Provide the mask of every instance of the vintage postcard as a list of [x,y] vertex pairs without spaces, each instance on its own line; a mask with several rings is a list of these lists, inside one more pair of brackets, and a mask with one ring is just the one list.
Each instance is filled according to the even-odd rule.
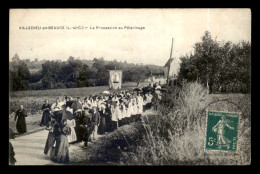
[[235,8],[223,9],[219,8],[173,9],[151,9],[147,8],[131,9],[97,9],[55,9],[10,9],[9,14],[9,160],[10,166],[23,165],[110,165],[131,166],[142,165],[146,166],[169,165],[251,165],[251,159],[251,10]]

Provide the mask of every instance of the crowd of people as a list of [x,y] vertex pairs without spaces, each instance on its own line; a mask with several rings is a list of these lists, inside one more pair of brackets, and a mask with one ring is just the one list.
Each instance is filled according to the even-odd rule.
[[[63,163],[69,163],[69,148],[70,144],[83,142],[83,148],[87,148],[88,143],[95,141],[98,135],[104,135],[115,130],[119,127],[134,122],[142,122],[141,116],[144,111],[149,109],[153,106],[156,111],[156,104],[161,96],[155,91],[158,89],[158,85],[152,86],[154,85],[148,84],[151,90],[145,91],[144,88],[131,91],[126,90],[110,93],[108,91],[104,91],[99,95],[92,95],[82,98],[79,97],[75,98],[65,96],[63,100],[59,98],[51,105],[47,99],[41,108],[43,112],[40,126],[45,126],[47,131],[49,131],[44,150],[44,154],[49,156],[52,161]],[[27,133],[25,117],[27,117],[27,113],[22,104],[15,114],[16,129],[19,134]],[[12,152],[12,153],[14,157],[14,150]],[[15,159],[11,161],[15,161]]]
[[84,97],[82,101],[80,97],[74,98],[65,96],[63,102],[57,97],[56,102],[50,105],[47,99],[42,107],[43,113],[41,122],[41,126],[46,126],[46,128],[49,132],[44,151],[44,154],[48,155],[50,159],[56,162],[69,163],[69,143],[84,142],[82,147],[87,149],[88,143],[95,141],[97,139],[97,135],[104,135],[115,130],[119,127],[134,122],[142,122],[141,116],[144,111],[152,107],[153,94],[150,92],[144,93],[140,90],[129,92],[131,91],[124,90],[116,93],[108,93],[108,91],[99,95]]

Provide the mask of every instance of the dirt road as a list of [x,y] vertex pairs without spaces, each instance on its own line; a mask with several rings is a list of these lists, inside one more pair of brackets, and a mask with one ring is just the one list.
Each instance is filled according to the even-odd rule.
[[[10,141],[12,144],[14,148],[15,153],[15,157],[17,161],[15,165],[60,165],[62,164],[55,163],[50,160],[48,156],[46,156],[43,152],[48,134],[48,130],[43,130],[37,132],[22,136],[15,138],[15,140],[11,139]],[[77,164],[77,162],[85,158],[87,154],[87,150],[82,148],[83,143],[77,143],[75,144],[71,144],[69,149],[70,153],[70,160],[73,164]]]
[[[51,161],[48,156],[46,156],[43,152],[48,134],[48,130],[41,130],[36,132],[25,135],[19,135],[21,136],[15,138],[15,140],[11,139],[10,141],[14,147],[15,157],[17,161],[15,165],[63,165]],[[82,148],[83,143],[84,142],[80,143],[71,144],[69,149],[70,155],[70,165],[94,165],[90,162],[87,160],[94,157],[92,156],[96,154],[95,152],[99,151],[101,147],[104,143],[101,137],[105,136],[108,138],[113,137],[113,132],[112,132],[105,135],[98,135],[97,141],[89,143],[87,150]],[[150,113],[152,111],[147,111],[142,115],[146,115]],[[131,127],[130,125],[126,125],[125,128]],[[100,159],[102,159],[102,155],[101,153],[99,158]],[[118,129],[122,129],[122,127]]]

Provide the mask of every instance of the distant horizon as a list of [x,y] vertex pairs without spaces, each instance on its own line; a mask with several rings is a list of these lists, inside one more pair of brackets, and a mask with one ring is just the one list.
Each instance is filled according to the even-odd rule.
[[[125,63],[123,62],[125,61],[129,64],[141,65],[145,65],[160,66],[162,67],[166,64],[162,65],[149,64],[141,63],[135,63],[129,62],[126,60],[116,60],[117,62]],[[99,57],[99,58],[95,57],[91,59],[77,57],[71,56],[72,57],[76,59],[91,61],[92,61],[96,58],[98,59],[103,58],[104,58],[104,61],[110,62],[115,60],[114,58],[114,60],[110,59],[112,60],[108,60],[104,57]],[[70,56],[68,58],[64,60],[65,59],[41,59],[37,58],[37,61],[40,61],[38,62],[43,61],[66,61],[68,60]],[[18,55],[20,60],[24,61],[29,59],[31,61],[29,62],[34,62],[36,58],[21,58],[17,52],[17,56]],[[12,62],[12,59],[9,59],[9,62]],[[13,55],[12,57],[14,57]]]

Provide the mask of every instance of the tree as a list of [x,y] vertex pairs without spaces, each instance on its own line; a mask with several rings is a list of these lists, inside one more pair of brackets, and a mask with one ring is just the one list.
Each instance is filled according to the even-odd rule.
[[[207,74],[208,76],[209,91],[213,92],[217,92],[220,87],[224,85],[228,85],[232,88],[234,88],[240,84],[239,86],[247,86],[248,90],[250,86],[250,65],[251,51],[251,47],[250,43],[243,41],[237,44],[233,44],[232,42],[224,42],[220,43],[212,39],[209,32],[205,32],[205,34],[202,38],[202,41],[194,44],[194,53],[189,55],[182,56],[180,59],[181,60],[179,76],[179,82],[183,79],[187,79],[189,81],[193,81],[198,80],[206,86],[207,78]],[[238,89],[237,92],[241,91],[241,89]]]
[[79,75],[77,79],[77,86],[80,87],[88,87],[89,85],[88,80],[90,76],[89,75],[89,67],[87,65],[83,65],[83,66],[80,72],[79,71]]
[[10,63],[9,70],[9,86],[11,91],[26,90],[28,89],[30,73],[26,63],[24,61],[20,60],[18,54],[14,54],[16,55],[12,58],[12,62]]

